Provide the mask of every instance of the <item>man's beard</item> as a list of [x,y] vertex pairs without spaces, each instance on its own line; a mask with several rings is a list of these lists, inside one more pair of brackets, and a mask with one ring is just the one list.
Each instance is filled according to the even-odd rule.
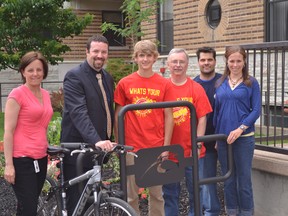
[[[96,59],[94,62],[93,60],[93,65],[96,70],[99,70],[103,68],[104,64],[105,61],[102,59]],[[97,64],[96,62],[97,61]]]

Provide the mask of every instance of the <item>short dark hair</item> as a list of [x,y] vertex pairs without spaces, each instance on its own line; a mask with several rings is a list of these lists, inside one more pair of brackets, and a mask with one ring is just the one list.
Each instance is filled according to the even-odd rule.
[[37,51],[32,51],[28,52],[24,55],[22,57],[20,61],[19,67],[18,71],[20,72],[22,77],[23,83],[26,83],[26,79],[23,75],[23,72],[27,66],[31,63],[36,60],[40,60],[42,62],[44,73],[43,79],[45,79],[47,77],[48,73],[48,64],[46,59],[41,52]]
[[214,48],[210,47],[203,47],[199,48],[196,52],[197,58],[199,62],[200,57],[200,53],[212,53],[213,55],[214,60],[216,60],[216,52]]
[[92,36],[88,39],[87,44],[87,46],[86,47],[89,52],[91,45],[92,42],[101,42],[106,43],[109,47],[109,43],[107,39],[107,38],[100,34],[97,34]]

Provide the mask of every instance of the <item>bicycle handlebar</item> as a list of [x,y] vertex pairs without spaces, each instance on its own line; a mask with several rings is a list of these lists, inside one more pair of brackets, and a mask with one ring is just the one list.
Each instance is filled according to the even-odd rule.
[[[88,176],[84,174],[85,177],[83,177],[83,163],[82,164],[83,158],[85,153],[94,153],[99,156],[102,155],[108,155],[113,152],[118,152],[122,154],[122,153],[135,149],[131,146],[128,146],[120,144],[115,144],[111,151],[107,152],[98,147],[94,147],[96,146],[87,143],[77,142],[64,142],[62,143],[61,144],[61,148],[64,148],[71,151],[70,152],[71,156],[76,153],[83,153],[78,155],[76,162],[76,171],[78,178],[73,181],[79,181],[79,191],[83,191],[83,186],[81,182],[82,178],[88,178],[86,177]],[[105,156],[102,158],[106,158]],[[101,164],[104,162],[102,161],[103,162],[99,164]],[[129,153],[131,152],[126,152]]]
[[61,143],[61,147],[62,147],[70,149],[81,149],[89,147],[92,147],[93,145],[87,143],[77,142],[70,142],[72,143],[68,142],[63,142],[65,143]]
[[111,151],[107,152],[103,150],[99,147],[96,147],[90,144],[86,143],[61,143],[61,147],[71,149],[75,149],[71,152],[71,156],[76,153],[84,153],[88,152],[103,153],[110,153],[118,151],[123,152],[129,151],[135,149],[131,146],[128,146],[120,144],[116,144],[112,149]]

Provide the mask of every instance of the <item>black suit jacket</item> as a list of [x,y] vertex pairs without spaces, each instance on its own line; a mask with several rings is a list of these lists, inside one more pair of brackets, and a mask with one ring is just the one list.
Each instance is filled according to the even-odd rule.
[[[67,72],[64,78],[63,86],[64,98],[64,106],[62,120],[61,142],[83,142],[93,144],[101,140],[109,139],[112,137],[107,137],[107,123],[105,107],[102,94],[96,76],[96,71],[92,69],[86,61],[75,68]],[[112,123],[114,122],[113,117],[114,119],[113,103],[114,99],[113,95],[114,85],[113,77],[102,68],[102,79],[105,87],[112,119]],[[75,162],[75,158],[66,157],[66,162]]]

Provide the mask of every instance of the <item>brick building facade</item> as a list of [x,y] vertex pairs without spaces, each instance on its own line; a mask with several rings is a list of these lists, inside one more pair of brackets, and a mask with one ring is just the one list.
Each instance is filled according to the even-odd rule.
[[[183,47],[187,49],[189,53],[193,54],[199,46],[212,46],[218,51],[223,51],[225,46],[235,44],[259,43],[264,42],[265,34],[264,20],[265,18],[265,0],[247,0],[243,1],[223,0],[218,0],[221,10],[221,19],[219,24],[215,29],[211,28],[207,22],[207,5],[212,1],[206,0],[173,0],[173,28],[165,30],[165,33],[173,35],[173,47]],[[99,0],[89,1],[87,0],[75,1],[71,4],[80,16],[86,13],[94,14],[94,18],[92,24],[85,29],[82,35],[64,41],[71,47],[72,51],[65,54],[65,60],[75,60],[82,59],[85,55],[85,45],[88,37],[96,33],[101,33],[100,25],[102,24],[103,11],[120,11],[121,1],[117,0],[103,1]],[[155,22],[142,24],[142,29],[145,34],[144,39],[149,39],[161,42],[158,37],[159,25],[158,17],[159,11],[152,18]],[[128,57],[131,52],[131,44],[128,40],[125,46],[119,47],[111,47],[110,57]],[[142,7],[147,7],[146,3],[142,3]]]
[[[100,27],[103,22],[103,14],[106,12],[116,12],[121,13],[120,9],[119,9],[122,3],[122,0],[73,0],[67,7],[72,7],[77,15],[82,16],[87,13],[93,15],[93,20],[91,24],[84,30],[82,34],[73,38],[68,38],[64,40],[64,44],[65,43],[71,47],[71,51],[66,53],[64,56],[65,61],[80,61],[84,59],[86,55],[85,52],[87,39],[94,34],[99,33],[101,34],[101,27]],[[127,40],[125,46],[116,46],[118,47],[110,46],[109,58],[128,58],[131,52],[131,43]]]
[[[221,20],[218,26],[214,30],[209,26],[207,22],[205,13],[209,0],[173,0],[173,25],[174,47],[183,47],[188,50],[189,53],[194,53],[198,47],[205,46],[212,46],[218,51],[223,51],[225,46],[235,44],[259,43],[264,41],[264,0],[248,0],[244,1],[222,0],[218,0],[221,7]],[[144,25],[143,30],[147,32],[146,38],[154,39],[157,31],[156,22],[153,27],[149,25]]]
[[[217,61],[216,70],[221,73],[224,69],[223,55],[225,47],[229,45],[259,43],[276,40],[288,40],[288,1],[277,0],[243,0],[239,1],[229,0],[164,0],[162,5],[158,8],[150,23],[142,23],[141,27],[145,34],[144,39],[149,39],[159,42],[160,57],[153,67],[153,70],[157,72],[161,67],[165,67],[165,61],[169,50],[173,47],[184,47],[190,55],[190,60],[187,74],[192,77],[199,73],[195,53],[197,48],[203,46],[210,46],[215,48],[217,52]],[[87,39],[92,35],[96,33],[101,33],[101,24],[107,19],[123,25],[124,23],[124,17],[120,10],[123,0],[73,0],[65,6],[72,7],[79,16],[89,13],[94,16],[93,21],[83,32],[81,35],[63,40],[72,50],[64,55],[64,62],[50,68],[48,80],[53,81],[57,80],[62,81],[65,74],[69,69],[75,66],[84,60],[86,55],[85,51]],[[120,58],[131,59],[132,43],[127,39],[122,41],[115,46],[110,46],[109,58]],[[211,3],[216,2],[221,9],[221,18],[217,27],[211,28],[207,20],[207,9]],[[0,79],[2,82],[21,81],[20,75],[9,70],[5,70],[0,72]],[[161,28],[163,23],[160,19],[164,18],[168,18],[168,25]],[[142,8],[147,7],[147,0],[142,0]],[[9,92],[10,88],[4,88],[3,92]],[[164,76],[169,76],[169,71],[166,71]],[[268,35],[267,30],[271,32]]]

